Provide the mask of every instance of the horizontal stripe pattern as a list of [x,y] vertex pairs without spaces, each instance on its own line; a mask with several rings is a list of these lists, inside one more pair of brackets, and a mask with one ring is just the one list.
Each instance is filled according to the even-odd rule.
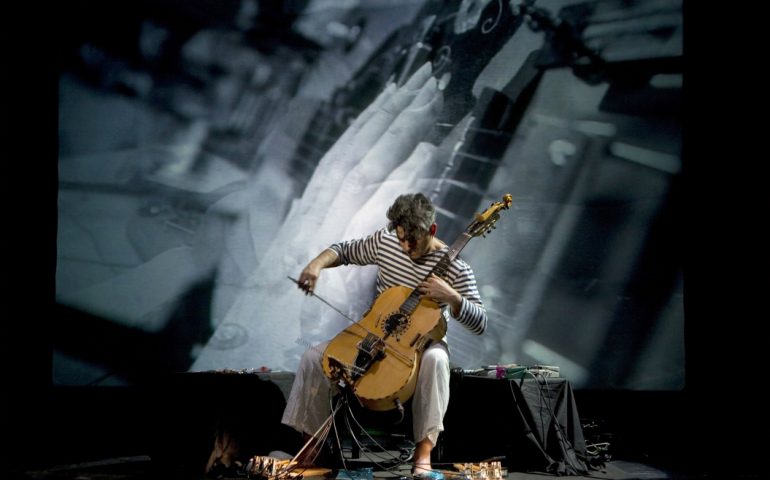
[[[364,238],[344,241],[331,245],[330,248],[337,253],[340,263],[346,265],[378,265],[376,285],[378,294],[388,288],[399,285],[414,288],[431,272],[447,251],[448,247],[428,253],[417,261],[413,261],[402,249],[395,233],[383,228]],[[480,334],[485,331],[487,323],[487,315],[478,291],[474,273],[467,263],[458,257],[453,260],[444,278],[463,298],[462,306],[459,315],[455,319],[474,334]],[[449,310],[445,304],[441,306],[445,312]]]

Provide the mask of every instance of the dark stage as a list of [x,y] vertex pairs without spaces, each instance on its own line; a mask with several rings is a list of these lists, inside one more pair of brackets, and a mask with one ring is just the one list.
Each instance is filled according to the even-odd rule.
[[[275,451],[296,453],[303,444],[298,434],[279,423],[292,373],[213,372],[165,376],[147,387],[56,388],[38,392],[33,396],[18,395],[12,407],[11,430],[7,429],[3,478],[36,479],[77,479],[204,478],[204,470],[218,432],[229,431],[244,451],[263,456]],[[759,444],[750,441],[748,428],[715,413],[726,406],[714,402],[716,397],[692,399],[684,392],[602,392],[576,391],[570,400],[563,384],[552,399],[563,398],[557,417],[563,428],[578,419],[569,416],[579,413],[580,425],[563,431],[570,444],[589,468],[584,473],[562,469],[561,474],[577,478],[631,479],[758,478]],[[543,406],[526,393],[535,391],[525,385],[510,397],[508,384],[521,381],[480,378],[460,378],[453,373],[453,391],[442,437],[434,453],[434,468],[452,471],[453,463],[476,462],[495,457],[502,460],[509,479],[533,479],[560,476],[556,467],[565,467],[563,452],[551,434],[535,432],[539,442],[527,440],[524,425],[544,426],[527,412],[543,412]],[[395,475],[372,464],[379,457],[364,453],[351,457],[350,444],[342,442],[347,468],[374,467],[375,478]],[[393,417],[362,417],[363,422],[395,435],[406,433],[404,425],[392,427]],[[467,405],[482,398],[492,408],[474,416],[466,414]],[[330,453],[325,460],[333,475],[341,465]],[[238,478],[233,471],[222,471],[219,478]],[[585,447],[600,454],[585,456]],[[409,473],[407,467],[395,467],[398,472]],[[549,466],[546,457],[557,462]]]
[[[471,385],[456,377],[435,465],[504,456],[510,480],[549,479],[564,454],[564,439],[538,427],[563,414],[562,437],[591,451],[594,468],[574,478],[633,479],[759,479],[766,470],[765,339],[758,332],[767,299],[761,227],[767,181],[760,170],[765,126],[732,109],[760,104],[745,86],[758,80],[738,59],[751,43],[745,15],[674,0],[404,1],[317,2],[217,1],[96,2],[79,0],[48,9],[32,4],[6,14],[25,31],[4,38],[12,57],[4,81],[3,132],[10,141],[4,157],[4,245],[1,479],[199,479],[223,424],[253,454],[299,451],[302,438],[279,423],[287,389],[303,349],[339,331],[342,319],[312,298],[303,298],[289,283],[313,253],[333,242],[381,226],[383,208],[398,189],[431,191],[448,241],[478,212],[510,191],[514,198],[497,231],[463,251],[476,274],[490,320],[485,336],[450,329],[451,361],[465,369],[494,364],[561,365],[562,411],[549,411],[518,384]],[[328,277],[330,300],[357,317],[369,304],[368,278],[338,271]],[[377,99],[390,94],[400,109],[376,109]],[[354,126],[368,134],[342,143]],[[407,100],[431,98],[411,110]]]

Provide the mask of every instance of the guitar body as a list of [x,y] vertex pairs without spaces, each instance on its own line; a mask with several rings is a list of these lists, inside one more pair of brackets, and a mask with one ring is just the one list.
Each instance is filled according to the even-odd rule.
[[[446,324],[439,305],[431,300],[421,299],[415,310],[409,315],[402,313],[399,308],[414,291],[410,287],[396,286],[385,290],[378,296],[370,309],[360,321],[348,327],[331,340],[323,355],[322,364],[325,374],[332,380],[342,379],[352,388],[353,392],[365,407],[377,411],[391,410],[407,401],[414,394],[421,354],[430,339],[442,339],[446,331]],[[369,354],[373,351],[374,358]]]

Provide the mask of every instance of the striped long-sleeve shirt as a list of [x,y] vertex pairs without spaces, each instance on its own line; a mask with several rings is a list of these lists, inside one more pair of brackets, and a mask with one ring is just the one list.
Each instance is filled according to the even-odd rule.
[[[381,293],[386,289],[398,285],[414,288],[427,276],[448,250],[447,246],[424,255],[415,262],[402,249],[395,233],[383,228],[362,239],[350,240],[334,244],[328,247],[336,253],[340,264],[375,265],[379,266],[376,282],[377,294]],[[473,272],[469,265],[457,256],[452,262],[443,279],[462,296],[462,304],[459,314],[455,319],[474,334],[481,334],[486,330],[487,315],[479,294]],[[446,304],[441,304],[442,309],[445,313],[450,310]]]

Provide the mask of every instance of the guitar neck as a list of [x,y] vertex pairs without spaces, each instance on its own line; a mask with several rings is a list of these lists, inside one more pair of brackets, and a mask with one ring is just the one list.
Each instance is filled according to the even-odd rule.
[[455,259],[470,240],[473,237],[464,231],[455,241],[439,262],[436,265],[428,276],[434,274],[442,278],[449,268],[451,262]]

